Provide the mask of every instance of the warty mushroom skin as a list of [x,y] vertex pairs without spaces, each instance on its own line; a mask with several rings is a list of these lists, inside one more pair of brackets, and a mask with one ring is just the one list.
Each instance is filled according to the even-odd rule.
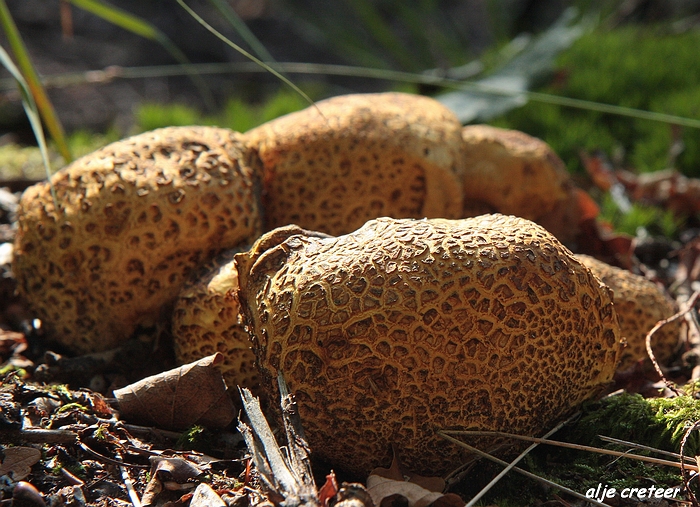
[[[117,346],[131,335],[138,325],[152,325],[168,312],[173,301],[190,272],[222,250],[253,239],[260,233],[261,223],[255,160],[246,150],[239,134],[228,130],[210,127],[173,127],[149,132],[114,143],[78,160],[54,174],[50,181],[37,184],[26,190],[20,201],[13,270],[18,281],[18,289],[56,340],[75,352],[94,352]],[[51,185],[56,193],[54,202]]]
[[239,297],[261,369],[263,389],[275,394],[277,370],[281,370],[296,398],[308,441],[315,454],[335,467],[363,475],[391,461],[390,445],[394,443],[406,468],[428,474],[440,474],[457,467],[468,454],[436,436],[436,429],[488,429],[530,434],[542,433],[581,403],[599,393],[612,379],[621,349],[620,331],[609,290],[550,234],[536,224],[520,218],[495,215],[462,220],[372,220],[351,235],[322,239],[274,231],[261,237],[249,252],[236,255],[239,272]]
[[421,96],[399,93],[344,95],[325,100],[302,111],[287,115],[262,125],[247,133],[248,145],[258,151],[264,167],[264,202],[267,230],[290,224],[335,235],[353,231],[370,219],[381,216],[404,217],[435,217],[458,218],[462,210],[461,180],[462,172],[461,126],[453,113],[435,100]]
[[572,241],[576,234],[581,213],[578,207],[578,190],[569,175],[563,162],[545,142],[522,132],[483,125],[467,125],[462,130],[464,157],[464,207],[462,216],[471,217],[486,213],[499,213],[518,216],[534,221],[543,226],[563,242]]
[[[677,308],[673,300],[669,298],[662,288],[650,280],[626,270],[611,266],[590,256],[577,254],[576,258],[587,267],[604,283],[612,289],[615,308],[619,317],[622,335],[627,341],[618,370],[623,371],[628,370],[636,363],[644,360],[647,367],[651,366],[646,346],[646,334],[660,321],[668,318],[676,313]],[[657,360],[663,365],[667,362],[678,348],[681,338],[681,321],[678,319],[661,327],[652,337],[652,349]]]

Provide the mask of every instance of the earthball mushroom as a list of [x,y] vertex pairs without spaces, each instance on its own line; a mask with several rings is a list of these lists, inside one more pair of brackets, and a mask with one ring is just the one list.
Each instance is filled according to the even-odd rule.
[[[604,283],[613,290],[614,303],[619,319],[623,338],[627,340],[627,346],[623,351],[621,361],[618,369],[622,371],[627,370],[639,361],[644,360],[647,366],[651,366],[646,347],[646,334],[660,321],[668,318],[676,313],[677,307],[660,286],[650,280],[626,270],[614,267],[587,255],[575,255],[577,259],[586,266]],[[678,348],[681,336],[681,323],[678,319],[665,325],[653,334],[651,345],[656,359],[662,364],[668,361]]]
[[354,233],[334,238],[316,238],[296,233],[284,234],[274,231],[261,237],[249,252],[238,254],[239,298],[259,362],[262,388],[276,394],[276,373],[281,370],[294,394],[312,453],[336,467],[365,477],[374,467],[390,464],[393,443],[408,469],[424,474],[441,474],[458,467],[469,454],[437,436],[437,429],[499,430],[533,435],[546,431],[584,401],[597,395],[612,379],[621,351],[620,329],[609,290],[544,228],[519,217],[487,215],[463,220],[419,220],[382,218],[370,221]]
[[461,126],[453,112],[431,98],[403,93],[343,95],[319,102],[314,106],[268,122],[247,133],[249,146],[258,151],[264,168],[263,197],[267,229],[291,224],[336,235],[354,231],[369,219],[381,216],[404,217],[435,217],[458,218],[462,210],[461,177],[462,173]]
[[[172,319],[172,333],[176,360],[180,363],[188,363],[218,352],[225,358],[218,366],[226,382],[229,387],[237,386],[246,387],[258,396],[264,396],[264,392],[259,389],[259,374],[255,361],[255,355],[251,348],[251,341],[243,320],[236,295],[238,288],[238,271],[233,255],[249,250],[250,245],[226,251],[192,274],[175,301]],[[307,236],[328,237],[327,235],[304,230],[293,225],[277,229],[278,234],[303,234]]]
[[25,191],[20,201],[13,267],[19,290],[57,341],[76,352],[94,352],[114,347],[132,334],[138,325],[151,325],[160,319],[172,303],[191,271],[221,251],[255,239],[260,232],[261,218],[255,159],[246,149],[240,134],[224,129],[209,127],[174,127],[152,131],[111,144],[74,162],[53,175],[50,180],[33,186]]
[[464,156],[464,210],[462,216],[469,217],[491,212],[516,215],[537,222],[563,241],[573,240],[579,216],[577,190],[567,171],[564,163],[545,142],[522,132],[483,125],[469,125],[462,129]]

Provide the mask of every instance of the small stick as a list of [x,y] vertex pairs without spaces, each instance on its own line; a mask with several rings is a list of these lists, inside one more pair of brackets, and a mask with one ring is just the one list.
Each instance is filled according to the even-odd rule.
[[[575,497],[598,506],[605,507],[611,507],[607,504],[599,502],[594,499],[586,497],[579,493],[547,479],[541,477],[516,466],[511,469],[536,481],[565,492]],[[439,430],[437,434],[443,438],[465,448],[471,452],[501,465],[506,466],[510,465],[505,461],[491,455],[454,438]]]
[[[517,463],[527,456],[531,451],[537,447],[538,443],[533,443],[521,453],[507,466],[498,474],[485,486],[481,489],[482,490],[466,504],[465,507],[473,507],[480,498],[484,495],[512,469],[516,466]],[[562,422],[546,434],[545,438],[550,436],[555,433],[573,418],[573,415],[572,418]]]
[[141,501],[133,485],[133,482],[130,476],[126,467],[120,465],[119,468],[120,469],[123,481],[128,493],[128,495],[134,507],[142,507]]
[[653,452],[675,458],[679,460],[682,458],[680,454],[667,451],[636,443],[602,435],[597,435],[602,441],[631,447],[639,449]]
[[657,360],[656,359],[651,346],[651,339],[654,333],[667,324],[674,321],[688,313],[694,307],[697,300],[700,295],[700,291],[695,291],[687,302],[683,304],[679,312],[668,318],[660,321],[648,332],[645,339],[647,352],[656,371],[667,387],[677,395],[680,395],[680,391],[669,381],[666,378]]
[[460,435],[469,435],[500,436],[520,440],[547,444],[561,447],[594,452],[619,457],[628,457],[628,458],[687,470],[698,471],[698,466],[686,463],[685,466],[680,463],[646,456],[642,456],[625,452],[616,451],[589,446],[559,441],[549,440],[545,438],[539,438],[494,431],[454,431],[444,431],[445,434]]

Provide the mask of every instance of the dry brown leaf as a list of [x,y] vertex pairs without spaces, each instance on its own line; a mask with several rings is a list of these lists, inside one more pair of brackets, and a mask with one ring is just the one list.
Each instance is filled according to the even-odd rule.
[[17,354],[23,352],[27,347],[26,338],[24,334],[7,330],[0,329],[0,356],[6,357],[12,354]]
[[440,477],[427,477],[402,470],[396,451],[395,451],[390,468],[374,468],[367,481],[367,489],[376,507],[382,507],[391,505],[392,500],[398,496],[406,498],[408,502],[408,507],[426,507],[430,505],[437,507],[461,507],[465,503],[457,494],[442,494],[446,482]]
[[627,269],[632,269],[633,263],[634,244],[631,236],[624,234],[616,234],[607,229],[606,226],[596,219],[589,219],[581,222],[579,227],[579,233],[576,239],[578,248],[577,252],[598,258],[611,265]]
[[375,506],[379,506],[386,505],[385,501],[391,501],[392,497],[398,496],[406,498],[409,507],[426,507],[430,505],[446,507],[460,507],[465,504],[457,495],[449,493],[445,494],[437,492],[432,492],[412,482],[400,481],[390,479],[376,475],[370,475],[367,481],[367,489],[373,501]]
[[694,178],[689,178],[674,170],[666,170],[638,175],[625,171],[617,171],[616,175],[618,179],[626,188],[633,200],[659,206],[672,211],[679,216],[691,216],[700,211],[700,179]]
[[4,450],[4,458],[0,466],[0,476],[9,475],[13,481],[19,481],[27,477],[31,471],[31,467],[38,462],[41,457],[41,452],[37,449],[30,447],[21,447],[6,447]]
[[190,507],[225,507],[227,505],[215,491],[208,485],[204,483],[200,483],[197,487],[190,502]]
[[153,425],[166,429],[182,430],[196,424],[211,428],[221,428],[226,426],[235,418],[235,408],[219,369],[214,366],[223,360],[223,356],[218,353],[180,367],[148,378],[113,392],[118,401],[122,418],[130,421]]

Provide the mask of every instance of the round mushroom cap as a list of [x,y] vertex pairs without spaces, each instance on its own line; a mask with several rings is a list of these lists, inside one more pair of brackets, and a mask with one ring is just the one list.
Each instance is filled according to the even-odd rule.
[[475,211],[486,207],[496,212],[515,215],[540,223],[559,238],[566,235],[576,224],[574,186],[562,161],[545,142],[519,131],[497,128],[486,125],[473,125],[462,128],[464,156],[464,216],[476,216]]
[[[627,340],[627,346],[623,351],[621,361],[618,370],[623,371],[628,369],[643,359],[647,368],[651,365],[646,348],[646,334],[660,321],[668,318],[676,313],[677,307],[674,301],[669,298],[662,288],[650,280],[626,270],[614,267],[587,255],[576,255],[577,259],[588,268],[604,283],[612,289],[615,308],[619,318],[622,335]],[[652,349],[658,362],[663,364],[669,360],[678,348],[681,335],[681,320],[676,320],[661,327],[652,337]]]
[[83,353],[109,349],[131,336],[137,325],[153,325],[171,305],[191,271],[223,250],[254,239],[261,230],[259,195],[254,156],[246,150],[240,134],[224,129],[208,127],[177,127],[152,131],[111,144],[78,160],[54,174],[48,182],[39,183],[25,191],[20,202],[13,269],[18,282],[18,289],[56,340],[74,351]]
[[304,110],[273,120],[247,133],[249,146],[257,150],[264,166],[264,200],[266,230],[293,223],[305,228],[336,235],[354,231],[369,219],[381,216],[408,217],[437,217],[458,218],[462,210],[461,180],[462,168],[461,143],[461,126],[454,114],[435,100],[425,97],[401,93],[381,93],[338,96],[321,102]]
[[390,462],[393,443],[407,468],[437,475],[458,467],[469,454],[435,435],[437,429],[479,429],[531,434],[543,433],[583,401],[597,395],[612,379],[621,349],[620,331],[609,290],[546,230],[527,220],[499,215],[488,215],[462,220],[397,220],[385,218],[373,220],[354,233],[336,238],[314,238],[301,234],[262,236],[249,252],[237,255],[240,306],[252,337],[262,376],[262,388],[276,394],[276,373],[280,369],[294,394],[312,453],[336,467],[361,475]]
[[244,326],[235,294],[238,288],[238,274],[233,258],[234,254],[248,249],[249,245],[224,252],[202,268],[196,271],[182,289],[175,303],[172,319],[172,331],[176,360],[182,364],[195,361],[218,352],[224,356],[223,362],[218,365],[228,386],[239,386],[246,387],[259,396],[259,383],[258,372],[248,333]]

